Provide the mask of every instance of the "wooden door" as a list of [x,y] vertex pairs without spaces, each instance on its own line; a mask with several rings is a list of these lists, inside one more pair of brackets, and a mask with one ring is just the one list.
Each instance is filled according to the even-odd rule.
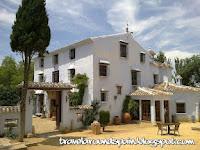
[[164,113],[165,117],[165,122],[168,123],[169,121],[169,103],[166,99],[164,102],[164,109],[165,115]]
[[150,100],[142,100],[142,120],[145,120],[150,121]]
[[40,113],[44,113],[44,94],[40,94],[39,97],[39,102],[40,104],[39,103],[40,109]]
[[61,92],[59,92],[61,91],[57,92],[56,96],[57,94],[56,105],[56,127],[59,128],[60,127],[61,117]]
[[156,121],[160,121],[161,120],[160,117],[160,101],[155,101],[155,105],[156,115]]

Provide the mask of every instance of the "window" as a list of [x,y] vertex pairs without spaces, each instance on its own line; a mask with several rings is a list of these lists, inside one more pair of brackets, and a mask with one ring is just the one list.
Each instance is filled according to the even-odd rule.
[[127,43],[123,42],[120,42],[120,57],[128,58],[127,57]]
[[117,90],[117,94],[120,94],[121,95],[122,86],[116,86]]
[[176,113],[186,113],[185,108],[185,103],[176,103]]
[[75,69],[69,69],[69,76],[70,82],[72,80],[75,75]]
[[107,76],[107,65],[102,63],[100,63],[99,66],[99,75],[102,76]]
[[140,61],[141,63],[145,63],[145,54],[144,53],[140,53]]
[[58,84],[59,80],[59,71],[55,71],[53,72],[52,73],[52,82],[57,82]]
[[53,56],[53,60],[55,66],[56,65],[58,64],[58,54],[57,54]]
[[69,55],[70,59],[75,59],[75,48],[74,48],[69,51]]
[[40,61],[40,67],[44,67],[44,58],[41,58]]
[[132,85],[138,85],[138,81],[137,83],[138,77],[138,72],[134,70],[132,70],[131,73],[132,81]]
[[158,74],[154,74],[153,76],[154,82],[154,84],[158,84]]
[[39,74],[39,82],[44,82],[44,74]]
[[103,102],[107,101],[107,92],[105,91],[101,91],[101,101]]

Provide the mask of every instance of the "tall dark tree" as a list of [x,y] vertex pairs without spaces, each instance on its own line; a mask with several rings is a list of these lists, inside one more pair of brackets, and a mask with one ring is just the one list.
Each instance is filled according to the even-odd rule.
[[46,48],[49,44],[51,35],[50,33],[50,29],[48,23],[48,17],[47,15],[45,6],[46,4],[45,0],[22,0],[22,4],[20,5],[16,14],[16,19],[13,26],[12,27],[12,32],[10,36],[11,41],[10,44],[13,52],[16,52],[21,54],[24,66],[23,79],[24,84],[23,84],[21,100],[20,107],[21,111],[20,116],[20,132],[19,141],[23,141],[23,139],[25,131],[25,112],[26,98],[28,86],[29,77],[31,61],[33,56],[36,55],[43,56],[46,50]]

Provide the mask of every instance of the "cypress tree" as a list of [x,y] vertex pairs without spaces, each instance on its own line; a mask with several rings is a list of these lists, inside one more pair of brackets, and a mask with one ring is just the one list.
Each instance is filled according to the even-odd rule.
[[12,51],[21,54],[24,66],[23,77],[24,84],[23,85],[21,98],[20,109],[21,109],[20,116],[20,132],[19,141],[23,141],[23,139],[25,131],[25,114],[26,98],[28,86],[29,77],[31,61],[33,57],[33,56],[37,55],[42,56],[46,52],[46,48],[49,44],[51,35],[50,30],[48,23],[48,18],[45,6],[46,4],[45,0],[22,0],[22,4],[20,5],[16,14],[16,21],[15,19],[14,24],[12,27],[12,32],[10,36],[10,44]]

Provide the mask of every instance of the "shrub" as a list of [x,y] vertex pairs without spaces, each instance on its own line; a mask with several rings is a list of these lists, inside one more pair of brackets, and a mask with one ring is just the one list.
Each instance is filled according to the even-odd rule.
[[123,105],[122,112],[124,113],[129,112],[129,102],[131,98],[131,97],[127,95],[124,100]]
[[93,101],[92,104],[93,109],[85,110],[84,113],[83,124],[85,127],[90,125],[95,119],[96,121],[96,115],[98,114],[99,104],[97,101]]
[[130,101],[129,99],[128,108],[128,112],[132,115],[136,113],[138,107],[138,103],[136,103],[136,101],[132,99]]
[[110,112],[108,111],[100,111],[99,114],[99,121],[102,127],[103,127],[103,131],[105,131],[105,127],[110,121]]
[[84,115],[83,124],[85,127],[90,125],[95,119],[95,117],[93,113],[93,110],[92,109],[88,109],[84,111]]
[[131,97],[127,95],[124,100],[123,104],[122,113],[130,113],[132,117],[134,114],[135,114],[138,109],[138,105],[135,100],[131,98]]

